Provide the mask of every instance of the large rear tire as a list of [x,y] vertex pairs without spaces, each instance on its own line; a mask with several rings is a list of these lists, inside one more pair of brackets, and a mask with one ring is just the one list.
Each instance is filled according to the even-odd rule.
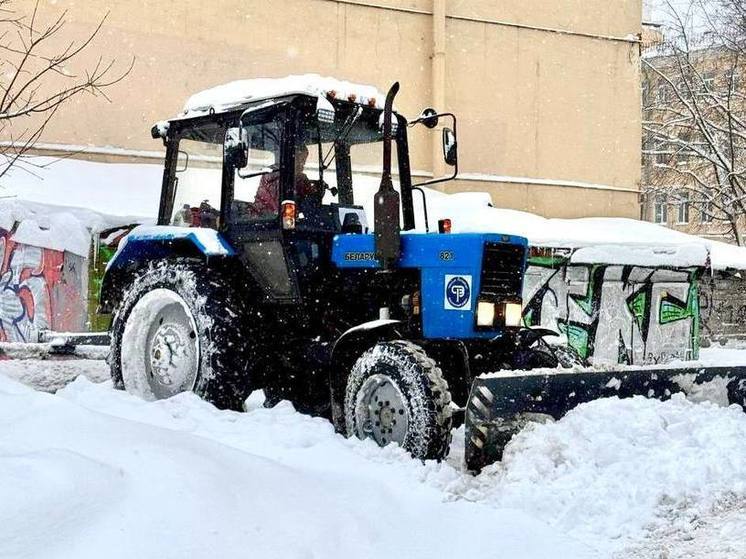
[[110,363],[111,375],[115,386],[149,400],[163,399],[190,390],[220,408],[239,409],[252,388],[247,370],[245,352],[247,345],[244,328],[236,322],[245,314],[242,301],[226,282],[192,265],[180,262],[162,261],[151,265],[135,277],[115,313],[112,323]]
[[415,458],[440,460],[446,456],[450,447],[452,422],[451,397],[447,384],[439,367],[419,346],[405,341],[381,342],[367,351],[357,360],[348,378],[344,404],[347,435],[362,438],[371,438],[382,446],[395,442],[412,454]]

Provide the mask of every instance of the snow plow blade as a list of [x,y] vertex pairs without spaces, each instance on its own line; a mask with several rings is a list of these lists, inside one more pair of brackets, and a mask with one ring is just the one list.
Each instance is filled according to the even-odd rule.
[[523,372],[510,371],[476,378],[472,385],[466,410],[465,456],[467,468],[476,473],[486,466],[502,459],[503,450],[514,434],[532,420],[559,419],[579,404],[610,397],[626,398],[638,395],[665,400],[673,394],[683,392],[692,401],[711,401],[724,406],[736,404],[746,408],[746,365],[737,366],[685,368],[651,368],[605,371],[559,372],[547,369]]

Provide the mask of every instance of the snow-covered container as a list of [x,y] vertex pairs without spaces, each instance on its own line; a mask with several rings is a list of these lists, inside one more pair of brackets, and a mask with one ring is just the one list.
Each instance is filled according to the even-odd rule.
[[[157,185],[161,167],[152,165],[109,165],[67,159],[54,162],[52,166],[38,169],[43,179],[18,171],[6,175],[0,207],[0,341],[35,342],[42,330],[83,332],[105,330],[108,326],[108,318],[96,315],[99,287],[105,265],[115,250],[118,242],[134,224],[152,220],[147,217],[130,217],[128,210],[138,211],[144,197],[139,187],[145,177],[154,193],[153,200],[157,211]],[[128,182],[126,186],[115,183]]]

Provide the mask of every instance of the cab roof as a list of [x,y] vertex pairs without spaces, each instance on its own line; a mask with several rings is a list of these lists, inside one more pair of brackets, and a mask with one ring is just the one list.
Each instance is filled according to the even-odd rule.
[[329,77],[323,77],[316,74],[306,74],[304,75],[293,75],[281,78],[258,78],[235,81],[208,89],[192,95],[186,102],[179,118],[190,117],[213,112],[225,112],[236,108],[249,102],[297,94],[304,94],[325,100],[329,98],[346,100],[376,108],[382,109],[386,96],[373,86],[353,83]]

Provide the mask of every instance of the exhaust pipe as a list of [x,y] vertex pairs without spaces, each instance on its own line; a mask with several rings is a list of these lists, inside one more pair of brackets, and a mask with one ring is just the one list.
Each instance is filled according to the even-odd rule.
[[375,247],[376,257],[384,270],[391,269],[400,256],[400,225],[399,221],[400,203],[399,193],[394,189],[391,174],[392,113],[393,101],[399,89],[399,83],[395,82],[387,93],[384,109],[383,171],[380,186],[374,198],[374,209]]

